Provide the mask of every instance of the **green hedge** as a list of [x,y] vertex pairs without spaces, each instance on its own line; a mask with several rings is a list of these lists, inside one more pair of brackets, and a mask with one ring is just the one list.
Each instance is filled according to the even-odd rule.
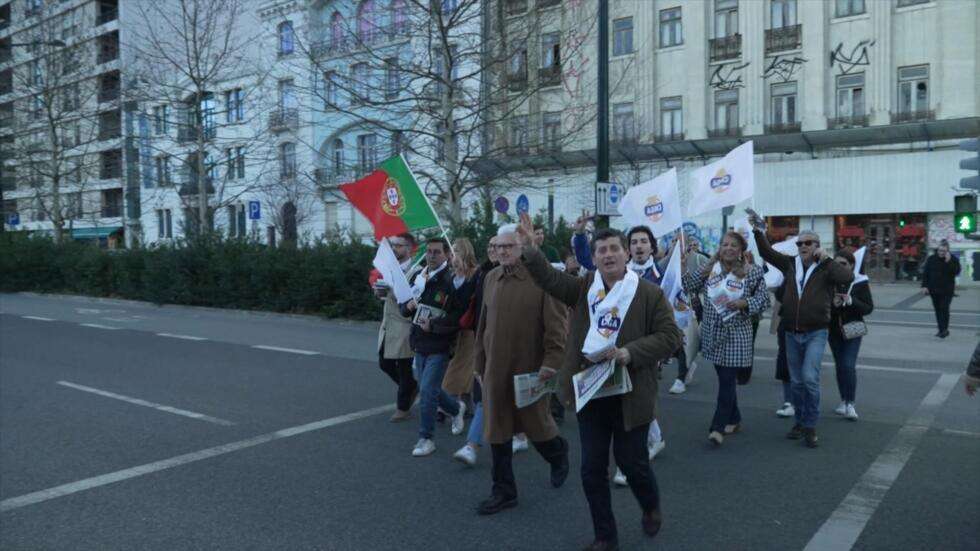
[[20,232],[6,232],[0,239],[0,292],[22,292],[63,293],[213,307],[313,314],[335,318],[380,319],[380,304],[371,294],[367,281],[374,253],[373,247],[351,242],[325,242],[299,248],[270,248],[259,243],[214,239],[189,242],[180,245],[107,251],[82,241],[70,241],[60,245],[45,237],[30,237]]

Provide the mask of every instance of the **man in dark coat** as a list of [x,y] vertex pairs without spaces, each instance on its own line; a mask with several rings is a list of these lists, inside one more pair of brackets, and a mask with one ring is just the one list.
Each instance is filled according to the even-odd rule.
[[937,248],[936,252],[928,257],[925,263],[921,285],[923,294],[929,294],[933,303],[938,329],[936,336],[940,338],[946,338],[949,334],[948,328],[950,307],[954,292],[956,276],[960,273],[961,267],[958,259],[950,253],[949,246],[944,240]]

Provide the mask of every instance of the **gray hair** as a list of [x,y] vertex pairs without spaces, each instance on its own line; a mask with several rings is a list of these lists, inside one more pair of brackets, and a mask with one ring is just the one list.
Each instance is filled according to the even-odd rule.
[[815,231],[809,230],[803,230],[797,235],[798,239],[802,239],[806,236],[812,236],[813,240],[819,243],[820,241],[820,236]]
[[516,223],[509,223],[511,224],[506,224],[500,227],[497,232],[497,237],[502,236],[510,234],[516,234],[518,227]]

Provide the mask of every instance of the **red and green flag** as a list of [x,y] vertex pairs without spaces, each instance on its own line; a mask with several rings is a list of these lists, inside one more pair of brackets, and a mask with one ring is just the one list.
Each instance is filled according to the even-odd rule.
[[434,210],[404,159],[399,155],[390,158],[381,163],[377,169],[362,179],[340,186],[341,190],[356,209],[372,222],[376,239],[412,231],[440,226],[439,220]]

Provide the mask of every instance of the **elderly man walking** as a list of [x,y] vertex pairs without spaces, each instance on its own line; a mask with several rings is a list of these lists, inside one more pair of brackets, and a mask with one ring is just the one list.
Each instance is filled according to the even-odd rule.
[[853,271],[835,262],[821,249],[819,236],[814,231],[802,231],[796,241],[800,256],[794,257],[779,253],[772,248],[765,234],[766,226],[762,218],[751,209],[747,209],[761,257],[780,270],[786,282],[780,313],[780,327],[785,333],[785,347],[791,382],[791,398],[796,422],[786,438],[797,440],[803,437],[806,447],[815,448],[819,444],[815,428],[819,416],[820,396],[820,372],[822,357],[828,341],[828,329],[831,317],[831,308],[836,286],[849,284],[854,278]]
[[476,334],[475,371],[482,379],[485,441],[490,444],[492,457],[492,495],[478,505],[477,513],[489,515],[517,505],[517,489],[512,467],[512,436],[524,431],[537,450],[551,466],[551,485],[559,488],[568,476],[568,443],[559,434],[558,428],[550,413],[548,400],[540,400],[523,408],[517,408],[515,402],[514,375],[553,370],[560,366],[566,333],[566,308],[536,286],[520,261],[522,248],[515,233],[516,225],[500,227],[495,245],[499,266],[488,273],[484,281],[483,300]]
[[[675,352],[681,344],[681,333],[675,323],[673,311],[661,289],[627,268],[627,238],[617,230],[603,229],[596,232],[591,242],[592,260],[597,269],[581,279],[551,268],[541,252],[531,245],[533,231],[530,218],[523,214],[520,232],[525,245],[524,263],[536,284],[573,310],[565,354],[560,374],[564,399],[568,403],[571,376],[591,366],[586,356],[604,352],[606,360],[615,359],[617,364],[626,368],[633,385],[632,392],[590,400],[578,413],[582,452],[581,476],[593,521],[595,541],[585,549],[595,551],[618,549],[618,534],[612,509],[608,475],[609,448],[611,442],[615,458],[642,510],[641,527],[650,538],[658,533],[662,522],[658,487],[647,456],[648,428],[654,417],[657,394],[657,366]],[[542,369],[540,377],[545,378],[555,375]]]

